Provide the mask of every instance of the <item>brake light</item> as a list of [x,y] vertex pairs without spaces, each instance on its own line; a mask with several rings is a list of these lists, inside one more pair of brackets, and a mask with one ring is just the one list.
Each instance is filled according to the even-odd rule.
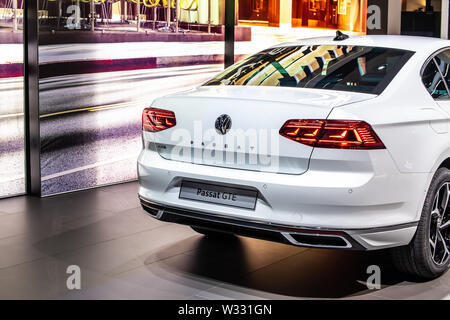
[[385,149],[385,146],[369,124],[363,121],[331,120],[288,120],[279,131],[280,135],[289,139],[314,147],[348,149]]
[[142,115],[142,127],[143,131],[156,132],[164,130],[176,126],[176,120],[174,112],[160,109],[152,108],[145,108]]

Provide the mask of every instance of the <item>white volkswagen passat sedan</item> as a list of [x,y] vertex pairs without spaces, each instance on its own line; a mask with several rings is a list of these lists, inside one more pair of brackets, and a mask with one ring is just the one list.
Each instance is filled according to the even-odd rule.
[[391,248],[394,262],[401,271],[424,278],[436,278],[448,268],[450,259],[450,137],[449,128],[450,106],[449,87],[450,41],[430,38],[391,36],[366,36],[345,39],[341,37],[309,39],[294,43],[278,45],[244,59],[195,89],[157,99],[143,113],[143,150],[138,160],[139,194],[144,209],[154,218],[191,226],[195,230],[209,236],[222,233],[238,234],[308,247],[371,250]]

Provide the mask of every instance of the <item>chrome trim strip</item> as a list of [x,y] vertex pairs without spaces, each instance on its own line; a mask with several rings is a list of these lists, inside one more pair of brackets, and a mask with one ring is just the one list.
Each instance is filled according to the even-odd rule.
[[[312,247],[323,248],[334,248],[339,249],[352,248],[352,246],[350,242],[344,237],[337,235],[312,234],[297,232],[299,233],[293,233],[281,232],[282,235],[290,242],[295,245],[302,246]],[[293,238],[291,234],[296,234],[310,236],[314,236],[327,238],[339,238],[343,240],[346,244],[346,246],[321,245],[305,244],[298,241]]]

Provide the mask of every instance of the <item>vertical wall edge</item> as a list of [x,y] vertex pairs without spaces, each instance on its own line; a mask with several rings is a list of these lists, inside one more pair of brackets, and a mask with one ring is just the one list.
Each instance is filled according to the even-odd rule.
[[38,35],[39,31],[38,26],[38,0],[30,0],[24,2],[24,115],[25,137],[25,148],[26,190],[29,195],[37,196],[41,196],[40,141],[39,106],[39,44]]

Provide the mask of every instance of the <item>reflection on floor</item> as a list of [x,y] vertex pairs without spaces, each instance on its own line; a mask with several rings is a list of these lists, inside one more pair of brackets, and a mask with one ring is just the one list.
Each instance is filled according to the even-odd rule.
[[[363,253],[299,248],[270,242],[240,237],[212,240],[197,234],[187,227],[159,222],[145,215],[137,200],[137,183],[119,185],[41,199],[24,197],[0,200],[0,299],[231,299],[292,299],[315,298],[388,299],[400,298],[427,299],[439,299],[450,298],[450,271],[437,280],[427,282],[415,282],[397,273],[390,264],[388,255],[384,252]],[[364,282],[368,279],[367,268],[371,265],[378,265],[381,269],[382,288],[378,290],[368,290]],[[81,290],[68,290],[66,283],[69,276],[66,271],[71,264],[81,267]]]

